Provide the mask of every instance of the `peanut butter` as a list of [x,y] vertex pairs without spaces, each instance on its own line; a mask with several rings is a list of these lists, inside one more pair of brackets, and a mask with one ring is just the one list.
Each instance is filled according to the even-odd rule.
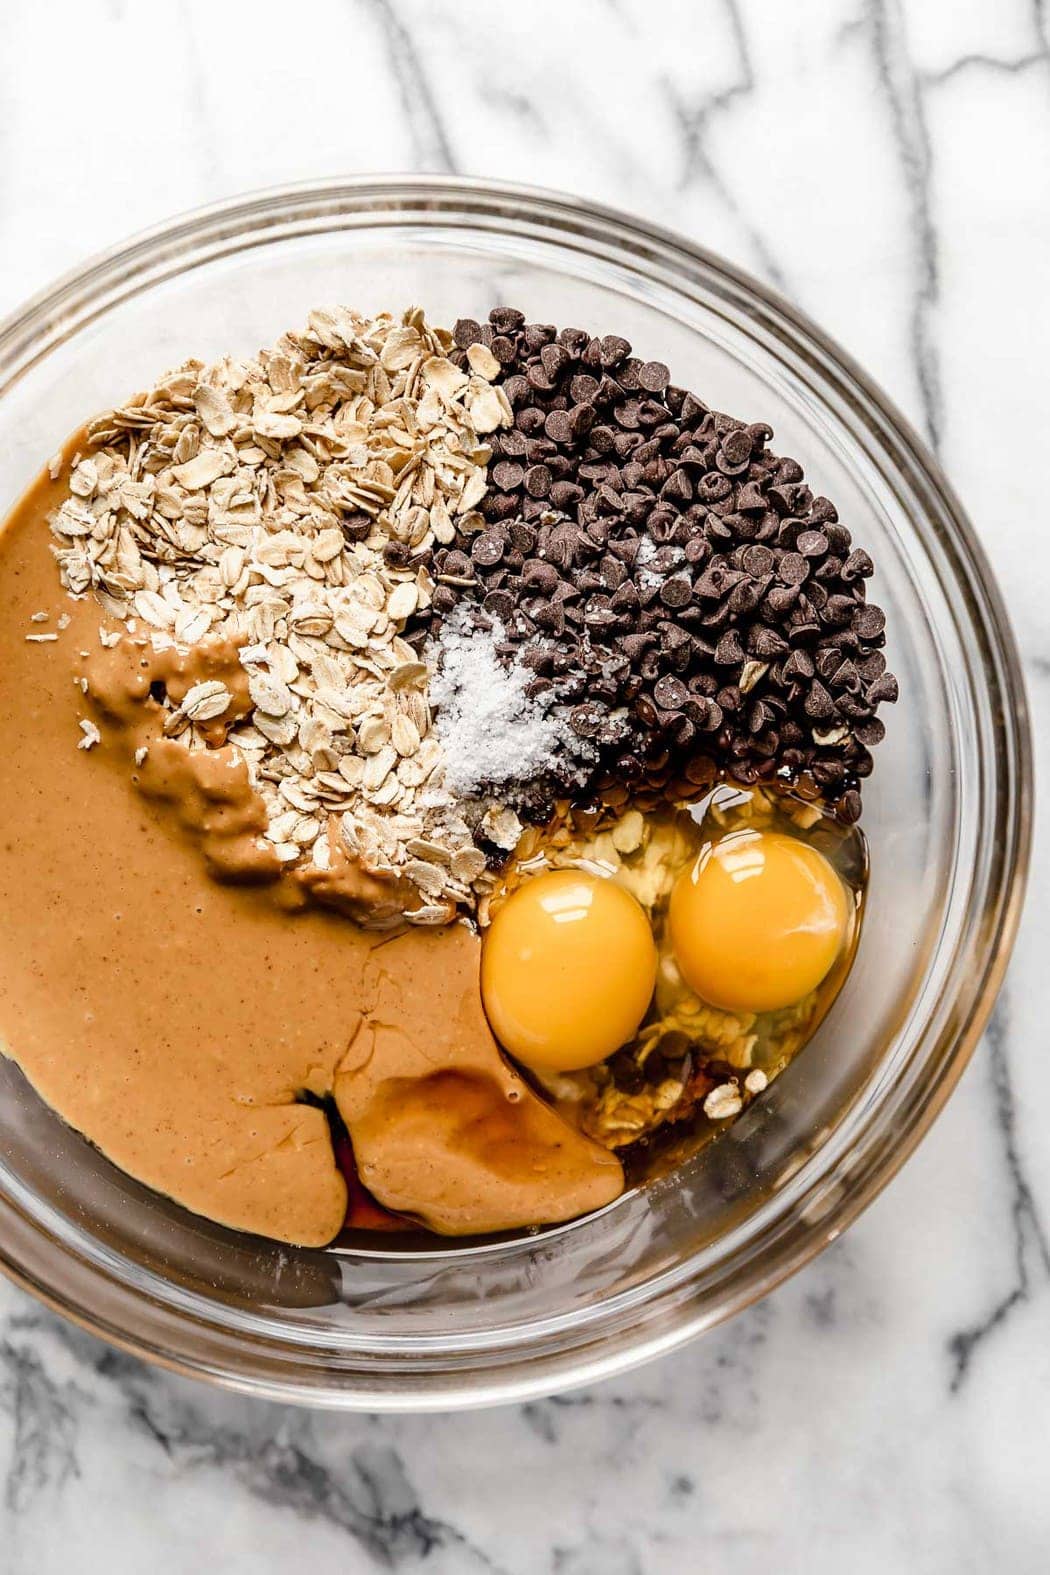
[[[318,906],[258,845],[264,812],[242,761],[216,730],[213,747],[192,754],[163,732],[149,685],[184,686],[217,673],[245,707],[234,648],[216,642],[183,654],[130,639],[102,646],[98,602],[62,593],[49,547],[47,516],[65,493],[44,476],[17,507],[0,536],[0,578],[5,606],[0,635],[0,789],[6,831],[0,847],[0,922],[6,950],[0,976],[0,1039],[42,1097],[130,1175],[221,1223],[307,1246],[329,1242],[342,1226],[347,1198],[324,1113],[301,1097],[333,1094],[353,1137],[363,1178],[382,1203],[449,1234],[486,1231],[569,1218],[615,1198],[624,1184],[618,1160],[564,1123],[505,1063],[487,1029],[478,997],[479,941],[464,925],[383,937]],[[347,904],[379,896],[350,871],[339,871]],[[100,740],[89,752],[77,752],[78,722],[97,724]]]

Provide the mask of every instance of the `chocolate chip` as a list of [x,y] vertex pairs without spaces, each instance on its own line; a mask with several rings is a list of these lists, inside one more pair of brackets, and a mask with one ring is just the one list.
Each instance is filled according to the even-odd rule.
[[489,322],[498,333],[509,334],[519,330],[525,325],[525,316],[520,310],[507,306],[498,306],[489,312]]
[[726,434],[722,440],[721,448],[724,456],[733,466],[745,465],[750,460],[754,444],[753,438],[747,428],[741,427]]
[[630,354],[631,346],[627,340],[615,335],[607,335],[600,340],[599,363],[603,369],[614,368]]
[[876,639],[883,634],[885,627],[885,616],[881,609],[874,605],[866,604],[857,608],[852,617],[852,627],[855,633],[864,640]]
[[598,704],[589,702],[574,707],[569,716],[570,727],[579,737],[587,739],[595,737],[600,731],[606,716],[604,708]]
[[753,546],[746,549],[742,555],[741,566],[748,574],[758,579],[770,574],[774,569],[776,561],[774,553],[766,546]]
[[[685,771],[695,783],[709,782],[718,762],[744,782],[807,773],[828,798],[840,801],[868,771],[881,730],[873,710],[898,692],[881,653],[885,619],[863,600],[872,560],[853,544],[828,500],[814,497],[797,462],[769,453],[770,428],[761,422],[745,426],[670,384],[667,367],[632,356],[626,339],[525,322],[512,308],[495,308],[487,325],[463,319],[453,334],[459,366],[470,343],[487,343],[501,364],[500,384],[513,412],[513,426],[493,433],[490,488],[478,506],[487,523],[482,532],[455,529],[454,550],[433,552],[436,585],[430,618],[443,619],[460,598],[475,599],[508,630],[501,656],[519,654],[590,730],[588,744],[599,756],[582,768],[593,783],[644,781],[653,792]],[[527,787],[529,813],[547,812],[559,788],[580,797],[580,760],[569,774]],[[736,678],[748,657],[764,664],[761,693],[742,696]],[[646,574],[633,579],[641,532],[657,547]],[[839,722],[849,736],[831,749],[815,743],[813,733]],[[391,542],[400,564],[407,549]]]
[[551,563],[532,558],[523,565],[521,576],[522,583],[527,587],[533,587],[542,594],[551,595],[559,582],[559,575],[556,568]]
[[778,578],[786,584],[791,585],[800,585],[808,578],[810,571],[810,566],[805,556],[797,552],[787,552],[780,558],[776,571]]
[[598,393],[601,380],[587,373],[577,373],[571,380],[569,387],[569,395],[574,403],[592,403]]
[[667,387],[670,381],[670,373],[666,365],[658,361],[646,361],[636,369],[637,384],[640,388],[651,393],[662,393]]
[[570,407],[568,414],[570,425],[570,434],[573,442],[579,442],[590,432],[596,422],[596,415],[593,406],[585,402],[581,402]]
[[505,491],[512,491],[521,486],[524,478],[524,470],[522,466],[514,461],[505,460],[493,466],[491,473],[492,480],[496,486]]
[[474,538],[471,548],[471,557],[476,564],[483,567],[493,567],[503,558],[507,539],[495,531],[485,531]]
[[774,660],[789,649],[788,642],[774,630],[766,626],[757,625],[752,629],[749,639],[749,647],[751,654],[762,660]]
[[692,587],[689,579],[684,576],[676,576],[666,580],[661,587],[659,594],[661,602],[666,606],[672,608],[681,608],[687,606],[692,598]]
[[874,565],[868,553],[861,549],[854,549],[845,560],[840,571],[842,580],[847,583],[859,578],[868,578],[874,573]]
[[351,542],[365,541],[371,534],[373,527],[373,520],[370,516],[359,510],[343,517],[342,524],[343,535]]
[[715,650],[713,660],[717,666],[735,666],[741,664],[745,658],[745,653],[739,632],[733,627],[721,637]]
[[654,699],[660,707],[669,710],[680,709],[689,698],[689,691],[681,680],[671,675],[665,675],[656,682],[653,692]]
[[553,507],[567,512],[585,496],[583,488],[573,482],[565,481],[558,481],[552,484],[549,496],[550,503]]
[[524,474],[524,487],[529,496],[535,499],[544,499],[550,491],[552,484],[552,473],[546,464],[537,464],[532,466]]
[[885,674],[873,681],[869,686],[866,692],[869,703],[875,705],[882,703],[895,703],[898,698],[899,691],[897,678],[890,674]]
[[802,531],[798,536],[796,542],[796,551],[807,558],[820,558],[828,552],[828,539],[821,531]]
[[472,345],[479,342],[481,338],[481,326],[478,322],[468,319],[461,319],[456,322],[453,331],[453,341],[457,348],[464,351]]
[[838,813],[842,820],[848,824],[856,822],[860,817],[862,807],[860,793],[855,789],[851,788],[846,791],[838,801],[837,808]]
[[835,714],[835,707],[830,694],[819,679],[814,679],[809,689],[804,708],[807,716],[815,720],[827,720]]
[[485,611],[502,622],[507,623],[514,615],[516,608],[515,599],[509,591],[501,590],[490,591],[484,598],[482,605]]
[[790,680],[802,680],[807,681],[813,677],[815,672],[814,660],[809,653],[801,650],[796,650],[791,652],[784,664],[783,671],[784,677]]

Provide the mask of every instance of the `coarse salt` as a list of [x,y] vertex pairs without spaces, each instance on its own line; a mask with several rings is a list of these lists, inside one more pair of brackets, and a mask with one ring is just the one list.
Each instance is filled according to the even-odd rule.
[[573,732],[549,692],[533,697],[526,692],[536,674],[517,658],[509,664],[500,658],[497,648],[507,637],[498,619],[489,630],[473,626],[469,613],[461,609],[446,622],[427,654],[434,671],[428,695],[435,710],[435,731],[444,755],[444,787],[464,798],[537,777],[567,754],[583,758],[588,748]]

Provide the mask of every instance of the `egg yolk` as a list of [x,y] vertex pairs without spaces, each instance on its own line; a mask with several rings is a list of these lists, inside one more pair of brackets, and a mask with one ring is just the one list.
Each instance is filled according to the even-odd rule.
[[614,1052],[634,1035],[649,1005],[655,985],[657,953],[648,919],[636,899],[613,880],[566,868],[537,875],[524,882],[499,909],[485,939],[481,965],[482,999],[494,1034],[503,1046],[526,1065],[551,1070],[574,1070],[593,1065]]
[[731,835],[705,849],[694,866],[679,877],[672,891],[669,910],[669,937],[680,972],[692,989],[709,1004],[731,1011],[770,1012],[798,1002],[822,982],[838,956],[849,928],[849,910],[845,888],[829,861],[814,848],[785,834],[745,832]]

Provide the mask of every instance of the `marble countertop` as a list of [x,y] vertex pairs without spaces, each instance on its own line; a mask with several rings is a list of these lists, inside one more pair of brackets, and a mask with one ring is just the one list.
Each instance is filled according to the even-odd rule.
[[[1041,771],[1050,768],[1050,668],[1043,480],[1017,457],[1050,408],[1050,16],[1045,0],[573,0],[497,6],[477,0],[175,1],[163,6],[125,0],[6,0],[0,82],[0,313],[91,252],[172,213],[249,188],[314,176],[400,168],[483,173],[575,190],[676,227],[781,287],[863,361],[933,443],[971,511],[1007,593],[1024,653]],[[204,1559],[231,1575],[291,1567],[556,1575],[675,1575],[694,1572],[913,1575],[1045,1571],[1050,1543],[1050,1143],[1045,1135],[1046,961],[1050,937],[1050,836],[1037,834],[1032,895],[1003,999],[962,1085],[917,1156],[847,1236],[765,1302],[675,1357],[591,1390],[513,1408],[449,1417],[330,1416],[276,1407],[181,1381],[113,1352],[0,1283],[0,1575],[181,1573]]]

